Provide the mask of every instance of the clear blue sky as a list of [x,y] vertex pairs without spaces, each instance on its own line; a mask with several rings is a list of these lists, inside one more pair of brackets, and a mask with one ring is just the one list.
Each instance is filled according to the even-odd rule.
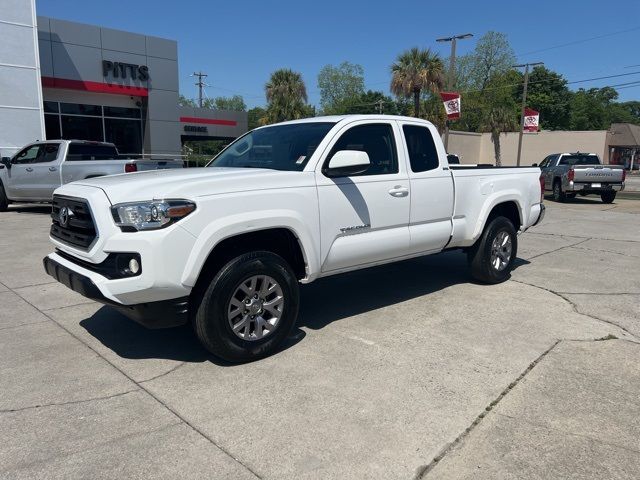
[[[389,93],[389,67],[398,53],[412,46],[431,47],[448,58],[449,45],[435,43],[436,37],[471,32],[477,37],[459,42],[458,53],[463,54],[473,48],[477,39],[489,29],[506,33],[520,61],[544,61],[548,67],[563,74],[569,81],[640,71],[640,67],[624,68],[640,64],[640,0],[603,1],[583,0],[494,1],[430,1],[396,0],[392,2],[372,1],[237,0],[223,1],[111,0],[104,2],[81,0],[36,0],[37,12],[41,15],[174,39],[178,41],[181,94],[194,98],[197,94],[190,73],[198,69],[208,74],[208,97],[242,94],[249,107],[264,104],[264,84],[273,70],[284,66],[303,73],[311,103],[318,104],[317,74],[322,66],[347,60],[364,66],[366,87]],[[598,87],[640,80],[640,74],[579,84],[571,86]],[[640,99],[640,85],[619,90],[621,100]],[[602,38],[557,48],[545,49],[598,36]]]

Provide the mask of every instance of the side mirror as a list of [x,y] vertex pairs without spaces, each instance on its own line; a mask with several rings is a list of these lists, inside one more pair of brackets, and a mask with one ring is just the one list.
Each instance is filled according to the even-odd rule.
[[9,169],[11,168],[11,157],[1,157],[0,162],[1,164],[5,166]]
[[324,174],[329,177],[341,177],[355,175],[363,173],[370,167],[370,161],[367,153],[365,152],[353,150],[342,150],[335,153],[329,162],[328,168],[324,169]]
[[534,167],[538,167],[538,164],[537,163],[533,163],[532,167],[533,166]]

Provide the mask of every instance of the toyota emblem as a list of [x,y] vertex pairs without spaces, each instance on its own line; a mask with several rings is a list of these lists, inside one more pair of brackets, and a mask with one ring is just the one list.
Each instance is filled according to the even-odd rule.
[[58,217],[59,222],[60,226],[67,228],[70,219],[73,215],[73,211],[71,210],[66,206],[65,206],[60,209],[60,211]]

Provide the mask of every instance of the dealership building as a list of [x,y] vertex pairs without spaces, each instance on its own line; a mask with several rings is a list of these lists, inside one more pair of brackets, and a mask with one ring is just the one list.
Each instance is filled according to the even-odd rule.
[[182,151],[182,143],[187,140],[233,139],[247,131],[247,112],[224,111],[178,106],[179,85],[177,41],[40,16],[35,12],[35,0],[3,0],[3,8],[0,12],[0,93],[0,154],[7,157],[29,142],[45,139],[78,139],[114,142],[122,154],[179,155]]

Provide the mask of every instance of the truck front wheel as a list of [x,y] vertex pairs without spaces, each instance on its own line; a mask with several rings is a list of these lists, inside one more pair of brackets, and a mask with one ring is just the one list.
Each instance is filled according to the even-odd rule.
[[252,361],[274,353],[290,333],[296,323],[299,301],[299,288],[295,274],[286,261],[278,255],[264,251],[257,251],[241,255],[227,262],[213,278],[196,305],[193,320],[196,335],[205,348],[218,357],[233,363]]
[[7,197],[3,186],[1,182],[0,184],[0,212],[6,212],[8,208],[9,202]]
[[517,236],[515,228],[508,218],[500,216],[495,218],[487,225],[481,237],[468,252],[468,259],[472,276],[479,281],[492,284],[501,283],[509,278],[517,253]]

